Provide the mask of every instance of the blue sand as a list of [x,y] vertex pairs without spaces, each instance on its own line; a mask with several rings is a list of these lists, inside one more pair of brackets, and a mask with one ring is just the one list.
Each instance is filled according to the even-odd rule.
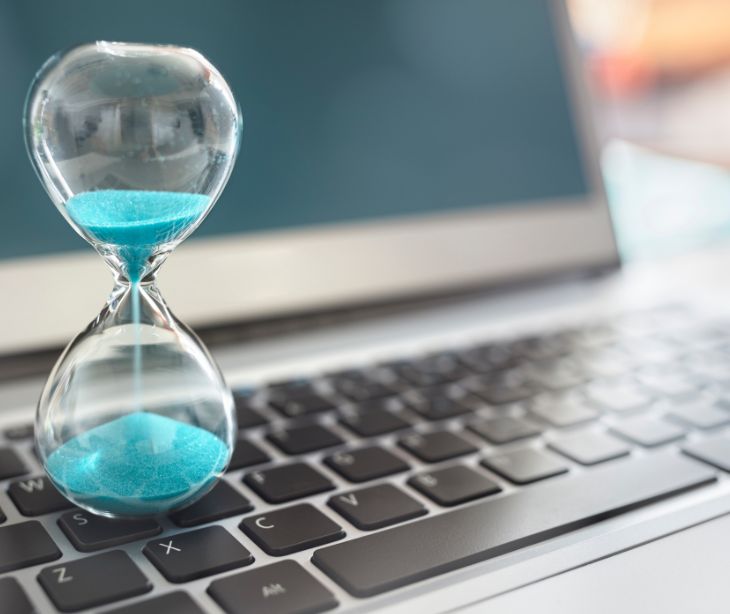
[[119,256],[125,261],[128,275],[132,281],[139,277],[146,261],[156,246],[175,240],[204,214],[211,200],[206,195],[178,192],[122,190],[100,190],[80,193],[70,198],[66,204],[66,209],[72,220],[97,242],[118,247]]
[[204,429],[156,414],[145,412],[134,412],[91,429],[67,441],[48,457],[46,465],[47,472],[57,486],[70,497],[82,504],[117,515],[140,516],[164,512],[190,501],[203,489],[212,484],[225,468],[229,454],[226,444],[216,436]]

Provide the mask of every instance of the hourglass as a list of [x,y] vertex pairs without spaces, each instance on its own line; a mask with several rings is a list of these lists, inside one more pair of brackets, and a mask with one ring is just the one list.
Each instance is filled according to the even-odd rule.
[[[220,372],[200,340],[170,312],[155,285],[156,272],[170,252],[198,226],[219,197],[233,167],[241,131],[240,114],[229,87],[214,66],[194,50],[172,46],[97,42],[54,56],[43,66],[30,89],[25,112],[26,141],[31,159],[48,194],[72,227],[95,248],[114,272],[115,285],[101,313],[68,345],[53,370],[39,400],[35,426],[37,451],[50,479],[65,496],[83,508],[107,516],[147,516],[187,506],[207,492],[224,472],[231,457],[235,428],[232,397]],[[69,291],[84,280],[69,279]]]

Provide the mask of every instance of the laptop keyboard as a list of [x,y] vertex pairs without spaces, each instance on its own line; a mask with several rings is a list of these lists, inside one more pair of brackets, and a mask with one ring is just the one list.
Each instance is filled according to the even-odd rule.
[[344,595],[367,598],[555,537],[613,516],[711,484],[730,469],[730,327],[701,321],[680,308],[662,308],[571,329],[459,348],[250,389],[234,390],[240,431],[227,476],[202,500],[165,518],[113,521],[72,507],[43,476],[32,449],[32,429],[26,424],[11,425],[0,440],[0,480],[5,494],[0,503],[0,604],[14,613],[94,609],[121,614],[169,613],[318,612],[337,608]]

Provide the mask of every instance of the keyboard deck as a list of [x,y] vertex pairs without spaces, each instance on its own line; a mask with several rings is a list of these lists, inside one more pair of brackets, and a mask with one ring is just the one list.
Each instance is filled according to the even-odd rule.
[[390,362],[234,391],[240,431],[228,474],[197,504],[159,519],[109,521],[73,507],[45,478],[33,450],[31,424],[16,424],[4,431],[0,444],[0,613],[96,611],[123,614],[278,613],[320,612],[340,608],[343,594],[362,600],[538,543],[712,483],[730,469],[730,325],[702,321],[680,308],[665,308],[523,338],[478,343],[422,356],[397,357]]

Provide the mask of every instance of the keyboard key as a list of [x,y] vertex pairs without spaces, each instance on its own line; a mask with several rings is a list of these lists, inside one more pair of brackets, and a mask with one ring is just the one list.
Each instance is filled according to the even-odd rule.
[[393,390],[382,382],[376,381],[361,371],[351,370],[329,375],[329,379],[334,389],[340,394],[355,402],[363,402],[393,395]]
[[381,400],[375,400],[354,408],[344,408],[340,410],[342,424],[361,437],[373,437],[397,431],[412,425],[399,415],[386,408],[386,404]]
[[256,471],[246,474],[243,481],[268,503],[280,503],[334,489],[334,485],[320,473],[304,463],[292,463],[294,464],[282,465],[264,470]]
[[249,500],[237,491],[224,480],[220,480],[213,489],[196,502],[189,506],[170,515],[170,519],[177,525],[181,527],[191,527],[251,511],[253,507]]
[[468,425],[469,429],[473,431],[488,441],[495,444],[502,444],[538,435],[541,433],[541,429],[535,425],[520,418],[507,416],[485,419],[473,422]]
[[61,553],[43,526],[37,521],[28,521],[0,528],[0,573],[2,573],[54,560],[61,558]]
[[715,428],[726,425],[730,423],[730,413],[721,409],[715,401],[711,399],[700,399],[674,404],[668,411],[668,417],[681,423],[694,428],[707,429]]
[[16,441],[33,438],[34,433],[34,427],[33,423],[26,423],[5,429],[4,432],[5,437],[10,440]]
[[730,439],[724,435],[690,443],[682,449],[685,453],[695,458],[727,472],[730,472]]
[[501,490],[499,486],[487,477],[468,467],[457,465],[435,471],[416,475],[408,479],[408,484],[440,505],[445,506],[452,506],[496,493]]
[[561,394],[546,394],[537,396],[530,401],[528,406],[531,413],[555,427],[565,427],[572,426],[597,419],[600,413],[588,405],[582,397],[572,392]]
[[374,530],[427,514],[427,510],[423,505],[391,484],[381,484],[375,486],[333,496],[328,500],[328,504],[357,528],[364,530]]
[[472,408],[466,404],[464,396],[458,399],[458,389],[437,387],[437,388],[409,391],[403,395],[404,402],[412,409],[429,421],[435,421],[453,418],[471,412]]
[[584,432],[562,437],[553,441],[548,445],[555,451],[583,465],[592,465],[624,456],[629,454],[630,448],[624,443],[606,434],[597,432]]
[[[559,536],[643,505],[673,496],[715,481],[714,472],[697,463],[673,454],[659,454],[638,459],[634,462],[605,466],[575,477],[545,482],[517,492],[401,525],[315,551],[311,560],[348,592],[356,597],[369,597]],[[485,530],[485,526],[494,526],[499,530]]]
[[62,495],[51,483],[46,476],[16,481],[10,484],[8,493],[18,509],[24,516],[36,516],[72,508],[73,504]]
[[286,555],[344,538],[345,534],[340,526],[309,504],[301,504],[290,507],[276,510],[244,519],[239,526],[256,544],[269,554],[276,556]]
[[673,366],[661,365],[661,367],[647,369],[640,371],[636,377],[640,384],[651,392],[664,396],[678,396],[691,395],[697,392],[700,387],[700,381],[696,378],[692,376],[685,370]]
[[363,448],[346,450],[324,458],[325,464],[351,482],[362,482],[406,471],[410,468],[406,462],[383,448],[375,446],[370,446]]
[[646,447],[652,447],[675,441],[684,437],[685,431],[682,427],[678,425],[659,418],[641,416],[624,420],[612,427],[612,431],[630,441]]
[[2,480],[22,475],[28,472],[28,470],[23,462],[14,450],[7,448],[0,448],[0,480]]
[[168,581],[178,583],[190,581],[253,563],[254,558],[246,548],[221,526],[213,526],[153,540],[144,545],[143,553],[164,576]]
[[521,361],[521,357],[513,350],[515,349],[508,344],[493,343],[472,348],[459,352],[458,355],[459,359],[467,366],[478,373],[489,373],[494,371],[507,369],[515,366]]
[[163,530],[154,519],[112,519],[98,516],[82,510],[76,510],[65,513],[57,520],[61,529],[77,550],[84,552],[91,552],[120,545],[159,534]]
[[516,368],[494,374],[480,377],[469,381],[468,386],[471,391],[488,403],[494,405],[501,405],[524,400],[534,395],[539,390],[529,381],[526,370]]
[[455,381],[469,376],[473,373],[459,361],[455,355],[448,353],[442,353],[411,361],[400,361],[383,365],[409,384],[420,387],[429,387]]
[[258,447],[245,438],[239,437],[236,442],[230,463],[227,470],[232,471],[251,466],[268,462],[272,459]]
[[205,614],[204,610],[194,602],[192,598],[182,591],[175,591],[164,595],[105,612],[105,614]]
[[517,484],[528,484],[568,472],[568,467],[554,456],[540,450],[529,448],[524,448],[485,457],[481,462],[483,466]]
[[243,430],[253,428],[267,424],[267,420],[257,411],[249,405],[250,401],[248,397],[238,395],[234,392],[234,399],[236,410],[238,430]]
[[579,363],[571,358],[563,358],[556,360],[543,360],[537,363],[533,363],[529,369],[529,380],[544,388],[551,390],[559,390],[576,386],[585,382],[590,378],[587,370],[581,367]]
[[307,388],[307,391],[294,392],[290,391],[285,392],[277,391],[272,394],[269,399],[269,404],[286,417],[291,418],[314,414],[331,410],[335,408],[335,403],[325,398],[318,393]]
[[595,403],[601,408],[618,412],[634,411],[645,408],[652,402],[653,398],[650,394],[633,382],[626,379],[602,380],[588,385],[585,391],[589,400]]
[[308,424],[273,431],[267,435],[268,439],[286,454],[293,455],[303,454],[343,444],[344,442],[341,438],[328,429],[318,424]]
[[37,610],[33,606],[29,600],[25,592],[15,578],[8,577],[0,578],[0,606],[3,612],[10,614],[36,614]]
[[152,585],[125,552],[117,550],[64,563],[43,569],[38,575],[38,581],[58,609],[64,612],[70,612],[103,605],[119,600],[146,593],[152,589]]
[[441,430],[432,432],[410,434],[400,439],[399,444],[418,458],[425,462],[434,463],[469,454],[477,451],[476,447],[460,436],[450,431]]
[[290,614],[317,613],[336,608],[338,603],[334,596],[296,562],[288,560],[237,574],[212,582],[207,592],[223,609],[227,614]]

